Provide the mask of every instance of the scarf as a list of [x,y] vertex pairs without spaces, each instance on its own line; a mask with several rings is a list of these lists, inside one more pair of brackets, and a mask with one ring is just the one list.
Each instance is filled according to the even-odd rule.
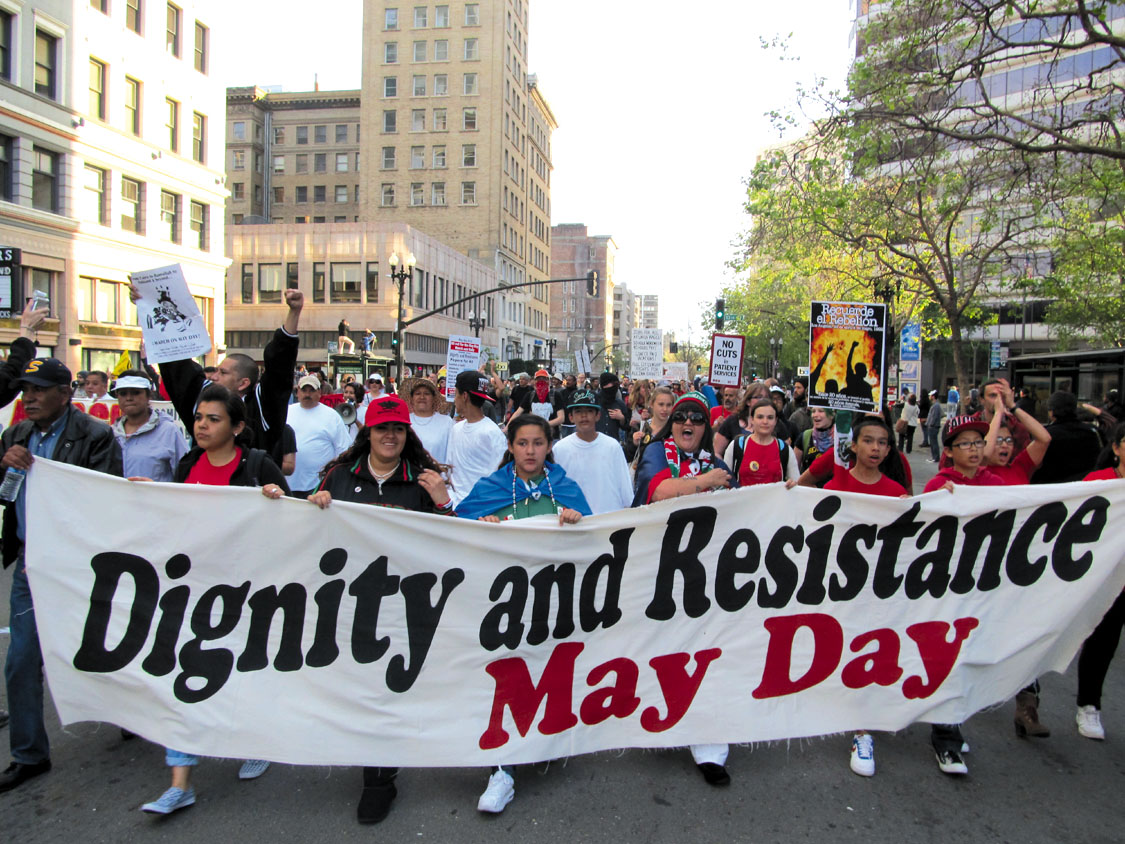
[[[533,496],[537,488],[529,488],[527,484],[517,481],[514,463],[509,462],[490,475],[483,478],[476,483],[468,496],[457,505],[456,512],[459,517],[473,519],[494,514],[505,507]],[[562,467],[550,462],[544,462],[544,470],[550,482],[549,493],[558,505],[576,510],[586,516],[593,514],[578,484],[567,476]],[[538,490],[541,495],[546,484],[545,480]]]
[[670,437],[664,441],[665,455],[672,477],[677,478],[681,477],[681,465],[685,462],[690,462],[685,477],[694,477],[710,471],[712,467],[712,454],[702,449],[697,458],[682,451],[675,443],[674,438]]
[[538,381],[535,384],[535,389],[536,401],[539,403],[544,403],[548,401],[549,394],[550,390],[549,383]]
[[824,453],[830,450],[833,442],[833,428],[829,428],[822,432],[814,427],[812,430],[811,438],[818,453]]

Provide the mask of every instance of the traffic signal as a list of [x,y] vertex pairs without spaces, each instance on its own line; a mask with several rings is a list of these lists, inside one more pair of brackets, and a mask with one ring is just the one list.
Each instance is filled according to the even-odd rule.
[[592,297],[597,297],[599,292],[598,277],[597,272],[592,270],[587,273],[586,279],[587,281],[587,294]]
[[724,327],[725,313],[725,298],[717,298],[715,304],[715,331],[722,331]]
[[669,352],[672,354],[678,354],[678,342],[674,341],[669,341]]
[[391,332],[391,343],[392,347],[397,346],[399,341],[397,332]]

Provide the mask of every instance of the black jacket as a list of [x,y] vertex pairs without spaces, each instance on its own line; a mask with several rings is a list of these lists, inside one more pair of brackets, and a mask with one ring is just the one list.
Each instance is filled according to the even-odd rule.
[[387,479],[380,488],[370,472],[366,458],[362,457],[349,464],[338,464],[327,473],[317,490],[327,490],[334,500],[375,505],[428,513],[445,512],[438,511],[427,491],[416,480],[421,471],[420,467],[403,461],[395,475]]
[[[245,398],[247,414],[247,428],[251,431],[253,447],[272,452],[283,432],[293,387],[293,377],[300,341],[279,328],[263,351],[264,371],[258,383]],[[202,367],[192,359],[167,362],[160,365],[160,372],[164,386],[176,410],[190,432],[193,428],[193,421],[198,397],[206,382]]]
[[[232,475],[229,486],[260,487],[270,483],[276,484],[288,494],[289,490],[285,477],[282,472],[264,450],[252,449],[240,446],[241,454],[239,465]],[[192,469],[204,453],[204,449],[195,446],[179,461],[172,480],[177,483],[184,483]]]
[[1044,459],[1032,478],[1032,484],[1062,483],[1081,480],[1095,467],[1101,448],[1100,439],[1092,427],[1075,419],[1051,424],[1045,427],[1051,437]]
[[16,399],[23,389],[18,382],[26,365],[36,356],[36,344],[27,338],[19,337],[12,342],[7,360],[0,364],[0,407],[4,407]]
[[[68,416],[51,458],[56,461],[118,476],[123,474],[122,452],[111,427],[107,424],[78,410],[68,407]],[[23,549],[17,533],[16,507],[6,503],[3,516],[2,558],[5,569],[15,560]],[[7,450],[15,445],[27,447],[34,428],[33,420],[24,420],[0,434],[0,460]]]

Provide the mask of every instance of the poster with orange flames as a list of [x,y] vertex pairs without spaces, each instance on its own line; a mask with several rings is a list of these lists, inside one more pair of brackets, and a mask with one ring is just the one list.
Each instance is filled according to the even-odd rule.
[[810,324],[810,370],[808,396],[808,406],[865,412],[880,412],[885,384],[886,306],[881,304],[838,302],[812,302]]

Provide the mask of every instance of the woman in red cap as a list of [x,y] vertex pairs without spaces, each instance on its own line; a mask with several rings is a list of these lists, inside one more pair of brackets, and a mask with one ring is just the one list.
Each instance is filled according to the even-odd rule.
[[[363,426],[349,449],[325,466],[319,488],[307,499],[325,510],[334,499],[429,513],[453,514],[453,505],[438,466],[410,426],[410,411],[405,401],[394,395],[373,399],[367,408]],[[387,816],[397,792],[395,781],[397,767],[364,767],[363,772],[363,788],[357,810],[357,818],[360,823],[371,824],[380,822]]]

